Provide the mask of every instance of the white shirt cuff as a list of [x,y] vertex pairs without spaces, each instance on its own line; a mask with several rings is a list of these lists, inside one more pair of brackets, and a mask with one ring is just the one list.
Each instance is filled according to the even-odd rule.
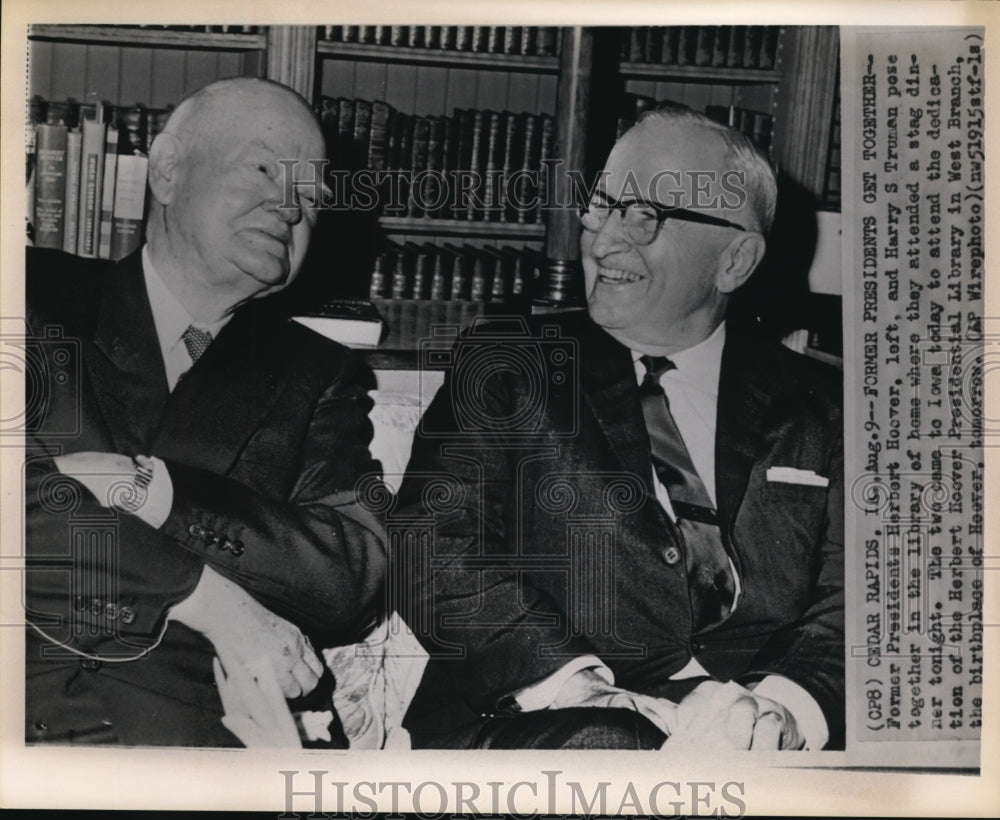
[[761,680],[753,689],[754,693],[782,704],[793,716],[800,732],[805,739],[806,749],[817,750],[825,746],[829,738],[828,726],[821,709],[813,697],[800,685],[785,677],[777,675],[770,675]]
[[613,673],[600,659],[592,655],[587,655],[572,659],[559,669],[540,681],[514,693],[515,700],[522,711],[536,711],[548,708],[555,701],[566,682],[574,675],[581,671],[592,669],[610,684],[614,683]]
[[149,461],[152,467],[152,476],[146,489],[146,497],[143,503],[134,510],[133,514],[152,527],[158,529],[163,525],[170,513],[173,502],[172,482],[164,461],[156,457],[149,457]]

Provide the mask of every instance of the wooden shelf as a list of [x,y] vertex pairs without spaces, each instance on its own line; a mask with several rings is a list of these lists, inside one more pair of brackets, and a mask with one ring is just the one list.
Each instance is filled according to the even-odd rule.
[[393,217],[384,216],[379,218],[379,226],[388,234],[430,234],[450,236],[465,236],[534,239],[543,239],[545,235],[545,225],[541,223],[527,224],[500,222],[434,219],[429,218]]
[[182,31],[156,28],[136,28],[113,26],[85,25],[32,25],[29,29],[29,38],[35,40],[51,40],[67,42],[105,43],[119,45],[140,45],[152,47],[183,48],[195,48],[217,50],[263,50],[266,46],[266,36],[263,32],[252,34],[233,32]]
[[735,67],[685,66],[622,62],[619,68],[620,74],[627,79],[675,80],[688,82],[742,84],[781,84],[784,72],[772,69],[755,69]]
[[316,51],[321,57],[346,58],[357,60],[394,62],[500,70],[508,72],[523,72],[557,74],[559,70],[559,60],[553,56],[533,56],[457,51],[427,48],[349,43],[319,40]]

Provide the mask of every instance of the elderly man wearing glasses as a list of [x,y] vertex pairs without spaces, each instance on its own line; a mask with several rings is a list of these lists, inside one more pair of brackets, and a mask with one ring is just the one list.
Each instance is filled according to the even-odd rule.
[[769,162],[747,138],[692,111],[654,111],[618,140],[581,219],[581,247],[588,311],[472,329],[453,349],[446,382],[423,418],[400,496],[403,511],[430,536],[400,539],[395,566],[408,566],[409,621],[432,656],[406,721],[416,746],[463,748],[588,748],[821,749],[844,743],[842,387],[839,373],[725,320],[730,297],[750,276],[762,258],[775,207],[776,181]]

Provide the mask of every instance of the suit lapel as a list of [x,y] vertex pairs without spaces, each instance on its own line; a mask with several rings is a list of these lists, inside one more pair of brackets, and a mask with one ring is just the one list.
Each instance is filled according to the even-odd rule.
[[205,353],[180,381],[169,398],[155,441],[153,453],[164,458],[172,459],[219,474],[227,474],[249,438],[259,427],[290,377],[288,362],[296,360],[283,349],[276,322],[264,318],[265,311],[248,304],[222,330]]
[[652,476],[648,442],[631,352],[590,320],[585,320],[579,335],[581,346],[581,382],[584,395],[611,448],[615,453],[625,471],[641,477],[648,493],[653,494]]
[[716,490],[719,515],[727,538],[731,533],[733,522],[742,502],[753,465],[760,452],[764,422],[778,389],[775,373],[762,362],[760,349],[745,335],[729,327],[722,361],[717,411],[716,450]]
[[168,394],[167,382],[141,267],[141,256],[137,253],[110,267],[104,274],[98,320],[94,337],[97,353],[88,359],[88,370],[101,411],[112,433],[117,451],[127,454],[143,453],[154,430]]

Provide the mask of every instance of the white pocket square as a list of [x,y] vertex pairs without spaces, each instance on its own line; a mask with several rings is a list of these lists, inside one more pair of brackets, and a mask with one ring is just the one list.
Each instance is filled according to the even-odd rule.
[[779,467],[773,466],[767,469],[766,477],[769,482],[787,483],[822,487],[829,486],[829,478],[821,476],[814,471],[788,467]]

